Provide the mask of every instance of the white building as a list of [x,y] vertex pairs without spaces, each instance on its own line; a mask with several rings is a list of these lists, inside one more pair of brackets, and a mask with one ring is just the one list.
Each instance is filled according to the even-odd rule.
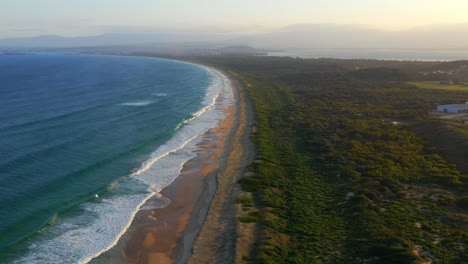
[[438,112],[453,113],[468,113],[468,102],[464,103],[466,104],[459,104],[443,105],[437,106],[437,110]]

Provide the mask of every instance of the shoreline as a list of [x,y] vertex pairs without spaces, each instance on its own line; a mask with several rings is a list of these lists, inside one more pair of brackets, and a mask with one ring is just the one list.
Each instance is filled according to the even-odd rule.
[[224,154],[225,150],[224,145],[229,137],[230,127],[233,120],[233,112],[231,108],[229,115],[215,128],[203,135],[203,141],[198,145],[201,149],[197,151],[197,156],[185,163],[181,172],[175,181],[161,191],[160,195],[172,201],[166,207],[156,209],[146,213],[158,220],[155,224],[141,228],[132,237],[123,252],[129,262],[134,263],[185,263],[190,255],[193,244],[203,223],[212,198],[216,191],[216,175],[219,165],[219,160]]
[[[203,218],[197,226],[201,227],[212,197],[216,189],[216,176],[207,167],[218,164],[215,159],[204,164],[199,159],[204,159],[210,155],[217,155],[214,150],[220,139],[226,140],[229,136],[220,134],[221,121],[225,119],[227,114],[226,109],[234,109],[236,103],[233,99],[233,89],[228,78],[215,69],[204,65],[196,64],[200,71],[208,70],[210,75],[214,75],[205,93],[202,108],[197,111],[189,118],[183,120],[183,124],[188,124],[179,130],[182,131],[187,130],[191,133],[183,133],[177,132],[178,137],[172,137],[171,141],[175,138],[175,150],[166,153],[167,147],[153,158],[153,154],[160,149],[156,149],[147,160],[139,167],[145,169],[146,163],[151,164],[155,160],[182,149],[176,162],[167,163],[171,169],[171,175],[175,176],[166,181],[163,188],[148,189],[148,195],[143,196],[144,202],[138,203],[136,207],[131,207],[132,211],[124,210],[130,214],[118,214],[129,218],[125,225],[119,225],[118,218],[112,216],[105,225],[113,230],[122,231],[103,238],[97,234],[106,229],[96,229],[87,236],[90,242],[96,241],[106,243],[106,247],[97,246],[93,243],[84,242],[83,246],[92,250],[73,254],[66,253],[72,257],[78,256],[76,263],[127,263],[125,255],[121,253],[121,244],[125,244],[130,241],[132,234],[136,232],[139,227],[134,225],[134,221],[140,221],[141,226],[149,222],[147,212],[153,213],[158,210],[148,210],[149,207],[155,208],[167,205],[167,197],[171,198],[171,188],[178,189],[170,186],[178,186],[185,171],[189,171],[192,176],[197,169],[199,174],[203,173],[203,179],[198,181],[202,186],[198,188],[202,194],[207,189],[210,194],[203,205],[196,199],[196,204],[206,212],[199,217]],[[147,175],[159,175],[159,166],[152,174],[151,170]],[[111,204],[104,200],[97,203],[106,205]],[[113,207],[106,211],[113,213],[117,207]],[[192,237],[194,241],[198,233],[198,229]],[[46,250],[41,250],[46,259],[47,255]],[[197,211],[198,208],[192,207],[191,211]],[[107,198],[104,196],[99,193],[99,198]],[[185,62],[183,63],[195,65],[195,63]],[[61,257],[63,261],[69,257]],[[177,199],[173,199],[172,204],[174,204]],[[83,244],[78,240],[76,244]],[[190,122],[195,119],[200,121]],[[98,197],[93,195],[93,200]],[[187,259],[191,254],[186,254]],[[178,171],[172,174],[174,170]],[[120,208],[127,209],[121,206]]]
[[[209,222],[209,218],[219,218],[219,213],[213,205],[220,193],[225,193],[226,186],[220,176],[233,169],[233,165],[227,163],[227,159],[232,157],[232,153],[240,154],[239,146],[235,146],[234,142],[241,131],[244,140],[248,139],[251,130],[245,131],[251,123],[251,111],[247,114],[245,109],[241,109],[240,94],[238,83],[234,84],[233,77],[223,72],[222,74],[228,78],[234,94],[234,104],[226,110],[230,113],[214,128],[203,135],[203,142],[198,145],[202,149],[197,152],[197,156],[185,163],[181,172],[175,181],[161,191],[161,195],[171,200],[170,205],[152,211],[151,216],[163,222],[165,225],[158,224],[138,230],[129,242],[127,246],[122,252],[128,261],[132,263],[166,264],[173,263],[198,263],[197,259],[201,255],[199,251],[203,248],[209,248],[213,249],[211,244],[206,242],[206,235],[216,240],[214,236],[210,234],[213,228],[218,229]],[[231,193],[230,197],[231,203],[230,209],[234,209],[229,215],[230,220],[234,221],[231,226],[235,228],[237,220],[234,200],[236,196]],[[231,175],[229,187],[233,187],[242,174]],[[231,241],[230,245],[235,245],[236,235],[231,232],[226,238]],[[253,144],[250,148],[251,155],[247,155],[248,162],[244,162],[244,168],[250,163],[253,151]],[[221,252],[212,252],[208,254],[219,259]],[[207,69],[212,69],[204,65],[195,64]],[[233,261],[236,254],[231,254]],[[234,166],[240,166],[239,161]],[[239,192],[234,187],[233,192]],[[244,121],[240,121],[241,115]]]
[[[221,119],[217,125],[202,135],[195,151],[196,156],[183,164],[180,174],[175,180],[146,202],[164,199],[170,201],[165,207],[148,210],[139,209],[127,232],[114,247],[94,259],[89,263],[105,263],[111,261],[115,263],[185,263],[194,257],[194,244],[198,249],[205,236],[201,231],[207,224],[207,219],[213,214],[212,203],[218,193],[219,175],[224,173],[232,167],[227,161],[231,154],[236,147],[234,141],[240,130],[249,138],[250,130],[246,132],[245,109],[241,109],[240,94],[238,84],[234,82],[233,76],[216,68],[193,62],[180,61],[186,63],[196,65],[208,71],[217,73],[228,80],[234,99],[232,105],[226,106],[215,104],[214,107],[222,107],[217,109],[225,112],[225,117]],[[241,174],[232,177],[234,186]],[[237,222],[235,209],[231,218]],[[233,206],[235,195],[231,197]],[[251,121],[251,110],[248,115]],[[244,162],[245,167],[250,163]],[[223,98],[218,98],[222,103]],[[250,149],[253,151],[253,144]],[[235,239],[235,235],[230,238]]]
[[248,97],[246,89],[235,76],[229,73],[224,73],[231,81],[232,85],[235,89],[237,122],[233,132],[228,152],[225,159],[230,161],[224,164],[218,174],[218,188],[215,197],[214,197],[204,224],[193,247],[193,253],[187,263],[193,264],[204,263],[239,263],[243,256],[248,255],[253,247],[253,240],[255,224],[251,224],[247,228],[240,223],[237,218],[241,209],[235,201],[238,196],[244,193],[241,189],[238,180],[247,174],[247,166],[253,161],[255,153],[255,147],[250,137],[252,131],[254,115],[253,106]]

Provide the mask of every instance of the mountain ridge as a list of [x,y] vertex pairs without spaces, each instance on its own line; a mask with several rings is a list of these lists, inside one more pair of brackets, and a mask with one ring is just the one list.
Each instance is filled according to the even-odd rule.
[[107,33],[91,36],[67,37],[55,35],[44,35],[22,38],[12,38],[0,39],[0,48],[58,47],[71,47],[132,45],[162,43],[186,43],[191,42],[230,45],[246,45],[258,48],[277,49],[325,48],[370,49],[416,49],[420,50],[429,49],[468,49],[468,24],[442,25],[429,26],[400,31],[385,30],[359,25],[317,24],[295,24],[274,31],[258,34],[234,35],[224,34],[220,32],[207,32],[202,30],[184,31],[133,32],[127,33]]

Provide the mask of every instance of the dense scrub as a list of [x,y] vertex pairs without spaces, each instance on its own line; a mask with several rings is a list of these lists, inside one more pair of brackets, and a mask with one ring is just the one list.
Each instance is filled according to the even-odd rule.
[[[252,192],[261,211],[238,220],[245,222],[260,221],[263,235],[259,238],[260,248],[245,260],[260,263],[462,263],[468,259],[468,218],[466,212],[467,178],[457,168],[429,148],[426,142],[407,129],[407,124],[429,120],[428,112],[438,104],[468,98],[468,93],[457,91],[424,90],[405,84],[405,75],[398,70],[347,71],[339,65],[324,62],[322,67],[315,61],[309,68],[306,61],[286,59],[275,64],[270,61],[263,66],[262,59],[234,58],[230,59],[212,59],[211,62],[232,70],[248,89],[256,110],[256,128],[253,137],[258,149],[257,158],[250,168],[255,175],[240,180],[244,190]],[[251,203],[241,197],[238,202],[244,204]]]
[[422,138],[430,142],[431,142],[430,148],[436,151],[449,161],[457,165],[457,168],[463,173],[468,174],[468,131],[468,125],[449,120],[441,121],[443,120],[421,120],[423,121],[413,123],[408,128]]

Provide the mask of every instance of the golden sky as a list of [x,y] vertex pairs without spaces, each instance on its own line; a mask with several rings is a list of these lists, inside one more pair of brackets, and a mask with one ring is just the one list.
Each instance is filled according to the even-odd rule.
[[83,35],[103,32],[108,27],[174,28],[207,27],[249,29],[273,29],[293,24],[316,23],[357,24],[392,30],[399,30],[428,25],[468,23],[468,0],[287,0],[129,0],[17,0],[13,1],[0,1],[0,37],[18,35],[47,34]]

